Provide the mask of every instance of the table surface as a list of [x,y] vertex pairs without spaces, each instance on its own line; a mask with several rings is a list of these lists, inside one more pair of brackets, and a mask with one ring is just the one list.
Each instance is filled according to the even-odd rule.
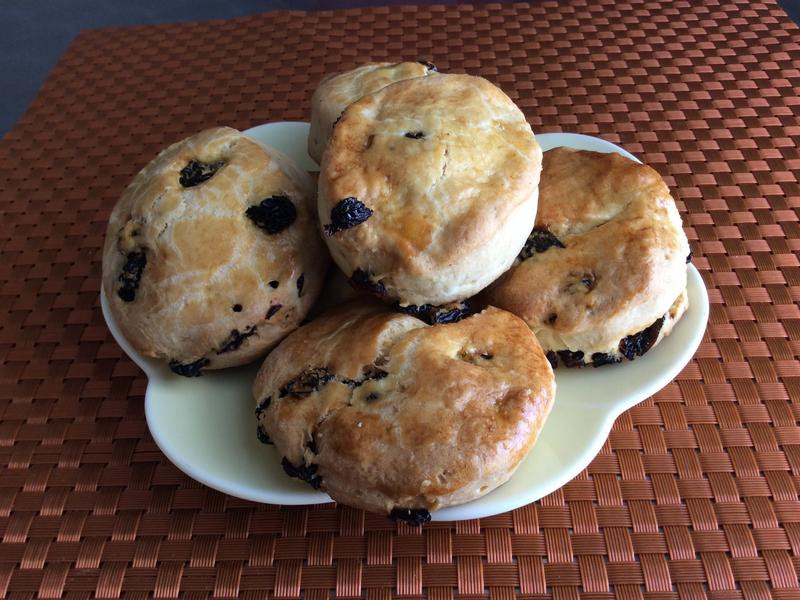
[[[324,12],[279,12],[227,21],[82,32],[59,61],[29,109],[0,145],[0,213],[2,217],[0,283],[0,597],[235,597],[324,599],[330,597],[528,598],[798,598],[800,563],[800,308],[800,183],[800,99],[800,30],[775,3],[744,0],[672,3],[571,0],[533,4],[385,8]],[[256,505],[210,490],[183,475],[161,455],[147,431],[142,408],[146,380],[112,340],[101,318],[98,299],[101,249],[108,212],[130,179],[161,147],[210,125],[245,127],[274,120],[306,120],[312,90],[322,75],[366,60],[433,59],[442,70],[481,74],[502,87],[523,109],[536,132],[569,131],[601,136],[628,149],[662,173],[675,195],[698,267],[710,292],[711,318],[701,349],[673,383],[619,418],[599,455],[573,482],[533,504],[492,518],[414,527],[342,506],[286,507]]]

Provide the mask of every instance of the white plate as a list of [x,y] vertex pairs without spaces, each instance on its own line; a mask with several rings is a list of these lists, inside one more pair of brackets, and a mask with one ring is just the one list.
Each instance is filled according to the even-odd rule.
[[[284,474],[275,448],[257,442],[253,400],[249,390],[258,365],[210,373],[191,380],[172,374],[165,365],[139,356],[121,335],[101,291],[102,312],[116,341],[149,378],[144,404],[147,423],[158,446],[177,467],[200,482],[231,495],[259,502],[292,505],[330,502],[330,497]],[[631,362],[594,368],[556,370],[557,390],[555,405],[534,448],[507,483],[474,502],[437,511],[432,516],[434,520],[458,520],[489,516],[523,506],[561,487],[586,467],[600,449],[618,415],[667,385],[691,359],[703,336],[708,318],[708,297],[698,270],[688,265],[688,288],[690,307],[671,334],[646,355]],[[261,125],[245,132],[255,140],[275,146],[310,170],[316,167],[306,153],[307,124],[286,122]],[[618,153],[636,160],[627,151],[601,139],[575,134],[544,134],[536,136],[544,150],[564,146]]]

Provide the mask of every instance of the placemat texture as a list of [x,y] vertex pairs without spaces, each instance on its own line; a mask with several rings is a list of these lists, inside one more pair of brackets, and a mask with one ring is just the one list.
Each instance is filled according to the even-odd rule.
[[[800,31],[773,2],[663,2],[580,0],[535,4],[413,7],[305,13],[280,12],[228,21],[83,32],[72,44],[0,151],[0,283],[0,357],[0,596],[10,598],[223,597],[324,599],[331,597],[465,599],[558,598],[799,598],[800,594],[800,426],[800,275],[799,248]],[[148,434],[143,415],[144,377],[112,341],[99,311],[100,253],[108,211],[130,179],[161,147],[208,126],[224,123],[241,128],[273,120],[306,120],[311,92],[322,75],[366,60],[433,59],[441,69],[481,74],[500,85],[522,107],[537,132],[572,131],[601,136],[626,148],[663,173],[674,192],[712,303],[709,329],[696,357],[670,386],[620,417],[600,454],[573,482],[533,505],[488,519],[413,527],[347,508],[259,506],[220,494],[187,478],[163,457]]]

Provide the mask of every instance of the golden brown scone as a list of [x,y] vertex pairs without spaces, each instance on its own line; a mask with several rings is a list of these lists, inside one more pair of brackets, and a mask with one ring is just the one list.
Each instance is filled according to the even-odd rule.
[[311,179],[285,156],[248,139],[235,129],[221,127],[203,131],[167,148],[137,174],[112,211],[108,225],[103,258],[103,286],[111,310],[125,338],[143,355],[168,361],[173,371],[184,376],[197,376],[204,370],[244,364],[263,354],[302,321],[319,292],[329,262],[316,225],[314,188]]
[[312,97],[311,117],[308,144],[308,153],[316,162],[320,163],[334,124],[348,105],[368,94],[373,93],[394,82],[417,77],[422,77],[437,71],[434,64],[423,61],[413,61],[396,63],[383,62],[365,64],[345,72],[326,76],[319,84]]
[[505,482],[530,450],[551,408],[555,391],[554,374],[533,334],[521,319],[494,307],[454,324],[428,326],[414,317],[394,312],[377,303],[360,301],[341,306],[292,333],[268,356],[253,385],[262,440],[271,439],[282,457],[285,471],[322,489],[338,502],[412,521],[427,520],[429,511],[470,501],[485,494]]
[[663,179],[651,168],[618,155],[557,148],[544,154],[538,213],[534,228],[514,267],[485,293],[485,301],[515,313],[529,324],[553,363],[560,361],[567,366],[600,365],[640,356],[668,334],[688,306],[686,261],[690,251],[677,208]]
[[318,209],[326,241],[336,262],[355,285],[407,305],[444,304],[473,296],[509,268],[525,241],[536,213],[537,190],[541,165],[541,150],[522,112],[500,89],[481,77],[451,74],[435,74],[395,83],[350,105],[337,124],[321,166]]

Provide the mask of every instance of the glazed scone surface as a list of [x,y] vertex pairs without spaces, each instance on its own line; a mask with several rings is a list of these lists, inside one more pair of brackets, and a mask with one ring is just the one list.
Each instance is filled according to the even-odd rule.
[[498,88],[483,78],[466,75],[435,74],[395,83],[350,105],[336,125],[322,164],[319,182],[319,214],[333,258],[344,272],[376,293],[406,304],[443,304],[469,297],[488,285],[510,266],[525,241],[536,213],[538,184],[541,167],[541,150],[521,110]]
[[640,355],[665,336],[689,305],[686,293],[688,244],[676,206],[663,179],[651,168],[617,155],[557,148],[544,153],[538,212],[533,230],[515,266],[485,293],[486,301],[515,313],[527,322],[546,351],[555,352],[566,366],[594,363],[598,365]]
[[283,155],[253,142],[234,129],[222,127],[203,131],[167,148],[137,174],[111,212],[103,255],[103,285],[110,308],[126,339],[143,355],[168,361],[176,373],[195,376],[203,370],[243,364],[262,354],[300,323],[320,290],[329,259],[316,227],[314,187],[311,178]]
[[533,334],[521,320],[507,312],[492,308],[453,324],[429,326],[414,317],[394,312],[382,305],[361,300],[335,309],[292,333],[268,356],[253,386],[259,422],[284,459],[284,468],[346,504],[377,512],[410,509],[426,511],[466,502],[483,495],[508,479],[534,443],[554,400],[555,384],[552,370]]
[[382,62],[365,64],[345,72],[326,76],[317,87],[312,97],[311,121],[308,142],[308,153],[316,162],[320,163],[334,124],[348,105],[366,95],[376,92],[394,82],[417,77],[422,77],[438,71],[433,64],[423,61],[409,61],[396,63]]

